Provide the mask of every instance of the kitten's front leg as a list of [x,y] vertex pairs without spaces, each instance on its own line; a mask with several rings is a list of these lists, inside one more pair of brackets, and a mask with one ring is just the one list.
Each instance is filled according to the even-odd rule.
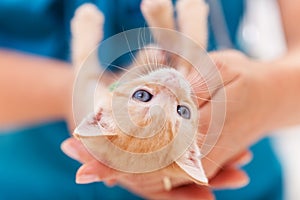
[[208,10],[208,6],[204,0],[179,0],[176,5],[179,31],[185,36],[180,38],[180,45],[181,43],[180,54],[181,56],[178,60],[177,65],[177,69],[183,74],[187,76],[199,77],[199,73],[196,69],[204,64],[204,59],[200,56],[206,55],[207,42],[208,38],[207,22]]
[[[92,50],[94,50],[101,41],[103,37],[103,29],[104,17],[102,13],[98,9],[95,5],[87,3],[88,4],[84,4],[77,9],[73,18],[71,22],[72,44],[72,60],[73,64],[77,69],[81,66]],[[95,61],[98,63],[98,57]]]
[[[95,5],[88,3],[82,5],[77,9],[71,22],[72,44],[72,60],[75,70],[76,80],[73,95],[73,106],[74,116],[77,122],[80,122],[84,117],[93,112],[95,107],[98,108],[100,104],[105,102],[109,92],[106,84],[101,83],[99,86],[98,80],[103,70],[99,61],[97,48],[103,37],[103,30],[104,16]],[[93,101],[100,99],[101,102]]]
[[184,34],[189,37],[193,40],[201,47],[204,49],[208,48],[207,47],[208,34],[207,25],[207,20],[209,8],[208,7],[204,0],[179,0],[176,5],[177,12],[178,16],[178,22],[179,30]]
[[172,31],[163,31],[165,30],[160,31],[159,29],[163,29],[174,30],[175,28],[174,11],[173,7],[172,2],[171,0],[143,0],[141,4],[141,9],[142,13],[145,18],[147,23],[150,28],[153,27],[157,29],[152,29],[151,31],[155,40],[162,48],[166,49],[170,49],[174,43],[172,40],[170,33]]

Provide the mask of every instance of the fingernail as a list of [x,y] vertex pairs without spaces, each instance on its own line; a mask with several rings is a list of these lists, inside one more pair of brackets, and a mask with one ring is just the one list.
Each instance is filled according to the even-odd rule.
[[78,160],[79,160],[80,157],[76,148],[73,146],[72,145],[70,142],[66,141],[67,142],[63,142],[61,145],[61,150],[67,155],[73,159]]
[[236,189],[244,187],[249,184],[250,180],[249,177],[245,178],[242,179],[238,181],[230,182],[226,184],[222,183],[218,185],[213,185],[214,190],[222,190],[227,189],[231,190],[232,189]]
[[76,183],[79,184],[86,184],[96,182],[102,181],[101,180],[97,175],[93,174],[83,174],[85,175],[81,175],[77,177],[76,178]]
[[112,179],[104,181],[104,184],[109,187],[112,187],[116,185],[117,181],[115,179]]
[[251,161],[253,158],[253,157],[252,153],[248,153],[250,154],[248,155],[243,159],[242,160],[240,166],[244,166],[251,162]]
[[228,189],[235,189],[244,187],[249,184],[250,181],[249,177],[245,178],[240,180],[242,181],[236,182],[228,187]]

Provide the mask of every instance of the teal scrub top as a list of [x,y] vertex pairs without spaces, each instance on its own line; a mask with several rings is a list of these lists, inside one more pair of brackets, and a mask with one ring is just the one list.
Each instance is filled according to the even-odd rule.
[[[85,185],[77,185],[74,180],[76,171],[80,164],[63,154],[60,149],[60,145],[69,135],[65,121],[53,121],[48,123],[0,133],[0,200],[14,200],[21,199],[26,200],[47,199],[51,200],[62,199],[141,199],[120,187],[108,188],[101,183],[96,183]],[[0,48],[12,49],[34,54],[69,61],[70,31],[68,26],[76,8],[86,0],[34,0],[30,1],[18,0],[0,0]],[[246,187],[238,190],[216,191],[217,199],[224,200],[230,199],[257,200],[273,200],[282,199],[282,173],[280,165],[271,147],[270,139],[264,139],[251,148],[254,154],[254,160],[244,168],[250,176],[252,182]],[[102,11],[106,17],[104,28],[105,38],[127,29],[139,27],[144,27],[145,23],[139,9],[140,0],[101,0],[88,1],[95,3]],[[222,0],[223,10],[232,42],[237,45],[236,39],[237,28],[243,12],[244,4],[242,0]],[[217,48],[212,34],[210,33],[209,44],[210,51]]]

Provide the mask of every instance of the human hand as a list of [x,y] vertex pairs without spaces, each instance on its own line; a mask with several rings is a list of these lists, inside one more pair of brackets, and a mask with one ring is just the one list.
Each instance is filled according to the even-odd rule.
[[[214,177],[210,182],[211,186],[230,188],[241,186],[246,184],[248,179],[244,173],[228,164],[235,157],[241,153],[242,147],[248,147],[255,139],[250,137],[245,137],[243,133],[248,133],[253,131],[250,123],[247,127],[243,126],[239,127],[237,126],[238,130],[234,130],[234,121],[229,121],[229,119],[237,117],[240,121],[237,125],[242,125],[243,120],[250,121],[256,125],[262,120],[254,120],[255,112],[252,108],[258,108],[256,101],[261,98],[261,91],[259,88],[261,83],[261,76],[259,76],[258,63],[251,61],[241,54],[234,51],[226,51],[228,52],[213,53],[212,57],[219,67],[224,83],[228,98],[227,105],[230,118],[227,118],[222,135],[219,141],[216,146],[208,156],[203,159],[204,168],[209,178]],[[136,193],[148,198],[166,198],[181,195],[187,195],[185,191],[196,190],[199,192],[199,196],[203,197],[212,198],[211,193],[207,187],[199,187],[192,184],[190,185],[174,189],[170,192],[160,191],[162,192],[154,192],[152,187],[140,187],[152,179],[152,185],[156,182],[162,189],[162,179],[163,175],[160,171],[156,174],[150,174],[146,176],[131,175],[118,172],[107,167],[92,158],[86,151],[84,147],[80,144],[73,145],[73,151],[77,152],[76,157],[65,145],[69,143],[66,141],[62,147],[67,154],[81,162],[86,163],[78,172],[77,177],[77,182],[86,183],[96,181],[104,181],[109,184],[117,183]],[[205,125],[205,120],[209,120],[210,114],[209,110],[211,105],[209,101],[205,102],[199,102],[201,105],[200,114]],[[229,137],[223,135],[231,127],[234,134]],[[94,175],[97,179],[93,179],[90,175],[86,181],[82,178],[87,174]],[[201,132],[205,134],[205,126],[200,126]],[[245,103],[255,107],[244,107]],[[243,118],[239,117],[240,113],[241,115],[248,114]],[[252,96],[259,98],[257,99],[248,98]],[[248,112],[239,113],[244,109]],[[216,90],[214,95],[218,95],[218,90]],[[259,133],[259,129],[252,132]],[[193,192],[192,198],[197,195]],[[248,66],[250,67],[240,67],[240,65]],[[238,141],[237,145],[232,141]],[[157,179],[153,181],[153,177],[157,177]],[[258,126],[254,128],[263,128]]]
[[[101,181],[105,182],[108,186],[119,184],[129,190],[139,195],[149,199],[213,199],[211,188],[204,186],[199,186],[195,184],[190,184],[178,187],[174,187],[171,191],[165,191],[163,185],[164,171],[159,171],[146,174],[129,174],[112,169],[104,165],[92,157],[80,141],[73,138],[68,138],[62,145],[62,150],[70,157],[82,163],[84,163],[78,171],[76,177],[76,183],[88,183]],[[251,154],[247,152],[234,159],[236,161],[224,167],[217,176],[210,180],[210,186],[214,188],[235,188],[243,186],[248,183],[248,177],[244,172],[238,169],[238,165],[245,164],[251,160]]]
[[[267,72],[270,71],[262,62],[257,62],[250,59],[238,51],[228,50],[230,51],[214,52],[209,55],[216,64],[222,77],[226,93],[226,116],[224,125],[218,141],[209,153],[203,158],[202,162],[208,176],[212,176],[217,173],[220,168],[234,157],[239,154],[245,149],[263,137],[265,132],[269,130],[269,113],[276,105],[273,104],[272,95],[270,95],[270,84],[267,78]],[[203,94],[201,95],[206,96],[199,99],[200,108],[201,124],[199,132],[206,133],[208,128],[207,125],[210,121],[212,104],[210,99],[214,99],[208,95],[210,94]],[[220,91],[220,87],[216,87],[213,95],[217,96]],[[202,99],[209,99],[207,101]]]

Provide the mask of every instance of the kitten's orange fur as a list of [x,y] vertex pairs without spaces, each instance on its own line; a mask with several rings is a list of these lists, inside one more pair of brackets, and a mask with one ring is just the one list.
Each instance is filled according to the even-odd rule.
[[[138,77],[128,82],[123,83],[115,89],[112,93],[108,91],[108,86],[100,88],[101,93],[98,97],[100,101],[97,105],[97,114],[92,118],[88,118],[75,131],[75,136],[81,139],[83,142],[88,141],[88,149],[96,153],[99,146],[98,141],[105,137],[115,145],[121,149],[134,153],[145,153],[154,152],[170,144],[177,134],[186,134],[179,131],[179,127],[183,126],[186,131],[192,130],[198,124],[197,108],[191,96],[191,90],[190,86],[182,75],[173,69],[168,69],[159,67],[155,71],[145,74],[142,78]],[[102,14],[92,4],[85,4],[78,9],[72,22],[72,28],[73,40],[72,44],[74,65],[78,69],[90,52],[101,40],[103,35],[101,29],[104,19]],[[203,0],[179,0],[177,4],[178,20],[178,24],[180,31],[205,48],[207,40],[206,22],[208,9]],[[194,161],[189,155],[199,151],[195,140],[192,145],[186,153],[177,161],[164,168],[171,177],[182,179],[186,181],[190,180],[200,184],[206,184],[207,182],[200,163],[200,157],[196,157],[197,161]],[[141,6],[142,12],[149,26],[155,26],[161,28],[175,29],[175,21],[173,17],[173,7],[170,0],[143,0]],[[154,64],[166,64],[164,56],[165,52],[158,50],[150,50],[144,49],[140,53],[134,66],[141,64],[151,64],[153,55],[156,57]],[[154,97],[149,104],[140,104],[131,99],[133,90],[138,88],[150,90]],[[168,46],[172,48],[177,48],[174,41],[165,34],[160,34],[154,31],[153,35],[157,42],[161,47]],[[122,102],[129,102],[126,108],[129,112],[121,118],[116,117],[118,122],[113,121],[112,109],[121,110],[125,106],[119,102],[112,106],[112,97],[119,99]],[[191,110],[191,118],[189,121],[181,118],[175,113],[177,105],[188,105]],[[146,136],[156,131],[153,136],[145,138],[139,138],[126,134],[123,129],[117,124],[126,119],[130,119],[132,124],[124,122],[123,125],[128,132]],[[90,129],[85,126],[98,126],[100,124],[99,135],[90,135],[82,132]],[[164,116],[159,112],[150,115],[150,107],[158,103],[163,108]],[[97,70],[95,68],[86,73],[86,80],[93,79]],[[182,60],[178,59],[178,65],[185,71],[184,67],[189,68],[188,64]],[[94,65],[99,67],[98,57],[94,56],[90,62]],[[184,50],[189,56],[194,49],[183,45]],[[142,55],[148,52],[151,60]],[[194,165],[192,171],[189,171],[189,165]],[[151,125],[157,125],[150,128],[144,128]],[[158,130],[152,129],[155,127],[162,127]],[[110,156],[108,152],[103,156]],[[197,171],[199,167],[199,176]],[[107,98],[104,102],[103,98]]]

